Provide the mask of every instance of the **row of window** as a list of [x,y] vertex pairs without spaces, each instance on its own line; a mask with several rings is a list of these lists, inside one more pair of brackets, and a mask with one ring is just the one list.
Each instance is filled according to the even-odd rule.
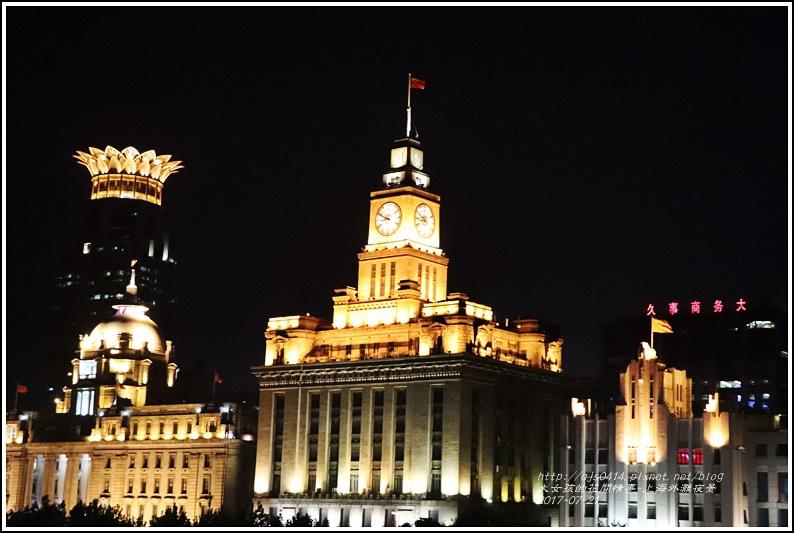
[[[397,287],[396,270],[396,262],[391,260],[389,274],[387,278],[387,266],[385,262],[380,264],[380,270],[375,263],[371,265],[370,278],[370,299],[389,297],[393,296],[394,291]],[[421,294],[422,299],[436,300],[436,291],[438,275],[438,269],[434,266],[432,272],[432,278],[429,264],[424,266],[421,263],[417,265],[417,277],[416,279],[420,286]],[[375,289],[379,286],[379,290]]]
[[[769,472],[757,472],[757,502],[769,502]],[[777,472],[777,503],[788,503],[788,472]]]
[[[139,487],[140,489],[139,494],[148,494],[148,488],[152,487],[152,494],[161,494],[161,478],[155,478],[150,486],[147,479],[141,479]],[[211,478],[208,474],[202,477],[202,495],[207,495],[211,494]],[[165,494],[174,494],[174,485],[175,479],[172,477],[167,477]],[[188,478],[181,478],[181,490],[179,494],[186,495],[188,491]],[[134,494],[134,479],[131,478],[127,480],[127,494]],[[105,478],[104,489],[104,493],[109,493],[110,483],[110,478]]]
[[[788,447],[786,443],[777,443],[775,446],[775,457],[788,457]],[[768,447],[767,443],[757,443],[755,449],[755,457],[768,457]]]
[[391,260],[390,267],[390,276],[388,285],[389,287],[387,294],[386,288],[387,284],[386,267],[386,263],[381,263],[380,268],[380,275],[379,294],[376,290],[376,282],[378,269],[376,264],[372,264],[371,268],[370,291],[370,299],[375,299],[377,295],[382,298],[386,296],[392,297],[396,284],[396,262]]
[[[770,509],[766,508],[758,508],[758,520],[757,526],[762,527],[770,527],[769,518],[769,513]],[[788,509],[780,508],[777,510],[778,520],[778,527],[788,527]]]
[[[141,454],[140,462],[139,463],[137,454],[130,455],[128,465],[129,469],[134,469],[138,465],[145,470],[150,467],[150,457],[152,454],[146,453]],[[154,469],[159,469],[163,467],[163,454],[157,453],[151,463]],[[172,453],[168,455],[167,468],[175,469],[177,462],[177,453]],[[182,468],[189,468],[189,452],[181,452]],[[203,468],[211,468],[211,454],[203,454]],[[112,468],[112,456],[107,456],[106,461],[105,468],[109,469]]]
[[[686,465],[690,464],[690,456],[689,449],[682,448],[678,450],[678,465]],[[696,465],[703,465],[703,449],[693,449],[691,452],[691,464]],[[719,450],[715,450],[715,464],[719,464]]]
[[[704,507],[700,505],[696,505],[692,507],[692,511],[690,516],[690,507],[687,505],[679,505],[678,510],[678,521],[704,521]],[[596,507],[595,503],[589,503],[584,506],[584,518],[606,518],[608,515],[608,506],[606,502],[600,503],[597,505],[598,515],[596,516]],[[627,516],[630,520],[639,518],[638,513],[638,503],[630,502],[627,509]],[[648,503],[645,508],[645,518],[651,520],[656,519],[656,503]],[[714,522],[719,524],[722,520],[721,511],[721,505],[714,505]],[[767,523],[762,523],[761,514],[759,509],[759,526],[768,526],[768,512],[766,516]],[[575,505],[569,506],[569,516],[573,517],[575,513]],[[779,525],[787,525],[787,516]],[[784,515],[786,510],[781,510]]]
[[[201,433],[209,432],[213,433],[217,431],[218,419],[214,418],[206,418],[201,420],[198,430]],[[139,422],[135,421],[132,425],[131,436],[140,435],[140,427]],[[171,427],[172,433],[175,435],[179,433],[179,420],[174,420]],[[159,430],[157,434],[164,435],[166,431],[166,422],[161,420],[159,423]],[[148,420],[145,424],[145,435],[152,434],[152,422]],[[186,420],[186,433],[189,434],[193,431],[193,420]]]
[[[331,409],[328,448],[328,491],[335,492],[338,486],[338,471],[341,407],[341,392],[332,392],[329,397]],[[372,423],[373,433],[371,453],[371,459],[374,465],[370,489],[375,492],[380,492],[380,476],[379,463],[382,459],[382,442],[385,394],[384,390],[373,390],[372,395]],[[402,490],[402,462],[404,458],[404,450],[407,391],[403,389],[395,389],[394,460],[396,464],[393,490],[399,494]],[[354,464],[349,480],[351,492],[358,492],[358,474],[355,463],[360,462],[363,397],[363,391],[352,391],[350,398],[351,411],[350,415],[351,429],[350,461]],[[309,450],[307,467],[308,491],[316,491],[316,464],[319,445],[319,433],[320,393],[309,393],[309,423],[308,434]],[[285,396],[280,394],[275,396],[274,416],[273,463],[273,477],[272,492],[280,493],[281,463],[283,447],[284,415]],[[443,389],[436,387],[433,391],[433,460],[441,460],[441,439],[443,400]],[[400,490],[396,489],[399,481]]]

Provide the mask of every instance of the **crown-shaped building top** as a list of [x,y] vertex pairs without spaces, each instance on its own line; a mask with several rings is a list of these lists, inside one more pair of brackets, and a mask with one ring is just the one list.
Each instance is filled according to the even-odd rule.
[[93,147],[89,147],[90,154],[79,151],[74,157],[83,165],[88,168],[92,176],[92,186],[91,199],[114,198],[124,198],[142,200],[158,205],[162,204],[162,188],[168,176],[182,168],[181,161],[171,161],[171,155],[157,155],[153,149],[142,153],[130,146],[121,151],[111,146],[107,146],[104,151]]

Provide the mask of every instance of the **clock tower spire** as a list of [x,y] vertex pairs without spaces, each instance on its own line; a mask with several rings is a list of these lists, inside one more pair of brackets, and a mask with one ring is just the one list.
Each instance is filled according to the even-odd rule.
[[[358,255],[359,263],[358,285],[337,290],[333,323],[336,328],[374,323],[405,322],[420,317],[425,304],[443,301],[447,299],[447,270],[449,261],[440,247],[440,196],[429,190],[430,178],[425,169],[424,153],[419,140],[409,136],[396,140],[390,152],[389,167],[382,175],[382,186],[370,193],[370,217],[367,243]],[[410,77],[409,88],[424,88],[424,82]]]
[[429,190],[430,178],[424,168],[424,154],[417,138],[403,138],[396,140],[390,154],[390,164],[382,179],[383,187],[371,192],[368,240],[364,250],[359,255],[358,301],[385,300],[407,297],[401,289],[409,286],[414,288],[419,299],[429,303],[446,299],[448,261],[440,247],[440,197]]

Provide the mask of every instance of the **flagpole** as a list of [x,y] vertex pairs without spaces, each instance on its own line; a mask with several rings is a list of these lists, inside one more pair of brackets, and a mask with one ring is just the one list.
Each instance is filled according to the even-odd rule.
[[14,411],[17,411],[18,402],[19,388],[19,382],[17,382],[16,385],[16,391],[15,398]]
[[217,370],[214,370],[213,377],[213,383],[212,400],[214,404],[215,397],[215,393],[217,381]]
[[651,328],[650,343],[650,347],[653,348],[654,331],[653,324],[653,318],[651,315]]
[[406,134],[406,138],[410,138],[411,120],[411,73],[408,73],[408,85],[407,108],[407,121]]

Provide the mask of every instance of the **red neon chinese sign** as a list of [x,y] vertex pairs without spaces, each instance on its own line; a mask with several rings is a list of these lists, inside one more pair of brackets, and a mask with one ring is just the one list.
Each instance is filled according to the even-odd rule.
[[[698,314],[705,313],[709,306],[708,302],[703,305],[700,301],[694,300],[688,303],[690,314]],[[682,305],[680,302],[673,301],[667,303],[668,314],[672,316],[681,313],[681,309],[687,307],[687,303]],[[726,311],[726,305],[724,301],[717,299],[711,305],[712,313],[722,313]],[[735,302],[737,312],[742,312],[747,311],[747,302],[742,298]],[[649,303],[645,311],[645,316],[656,316],[656,307],[653,303]]]

